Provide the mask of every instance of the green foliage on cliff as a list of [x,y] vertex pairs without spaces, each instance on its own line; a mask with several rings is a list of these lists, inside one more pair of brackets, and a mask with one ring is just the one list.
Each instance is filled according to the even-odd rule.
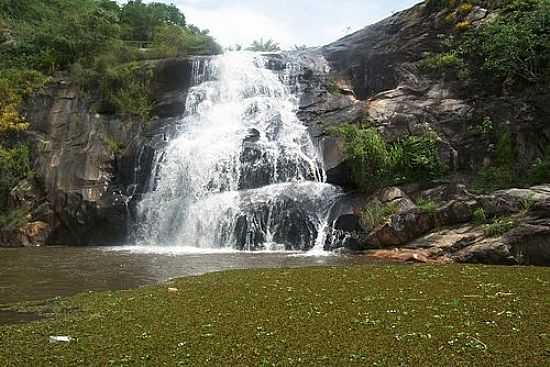
[[[83,81],[82,86],[88,87],[91,92],[96,92],[99,85],[110,85],[113,75],[102,75],[107,70],[115,74],[119,65],[131,62],[170,56],[220,53],[221,49],[208,33],[186,23],[184,15],[175,6],[161,3],[144,3],[140,0],[130,1],[122,6],[111,0],[2,0],[0,5],[0,70],[15,69],[25,72],[30,70],[48,75],[58,71],[78,71],[73,76]],[[140,80],[124,80],[124,87],[104,96],[108,101],[113,102],[119,112],[142,115],[147,105],[144,101],[146,96],[136,92],[145,88]],[[14,112],[21,100],[20,96],[11,96],[8,112],[13,125],[18,125]],[[132,78],[126,72],[117,76]],[[10,84],[7,89],[16,88]],[[131,99],[138,99],[132,104]]]
[[156,28],[165,24],[171,24],[182,28],[186,26],[186,20],[184,14],[182,14],[174,4],[170,5],[159,3],[146,4],[139,0],[135,1],[129,1],[121,8],[120,17],[123,39],[131,40],[150,41],[153,39]]
[[550,182],[550,147],[547,147],[546,151],[543,157],[537,159],[534,163],[532,167],[530,168],[528,177],[530,185],[535,185],[543,183],[547,183]]
[[29,148],[25,145],[18,145],[12,148],[4,148],[0,145],[0,211],[3,212],[6,210],[8,195],[11,189],[22,179],[29,176],[32,172],[32,169]]
[[66,68],[74,62],[91,59],[99,54],[111,52],[120,45],[117,41],[124,40],[130,45],[134,42],[144,43],[153,42],[157,30],[167,26],[172,26],[174,30],[184,30],[190,34],[194,44],[198,43],[202,48],[188,49],[192,52],[220,52],[219,48],[207,33],[185,23],[185,17],[175,6],[158,3],[146,4],[139,0],[120,6],[114,1],[106,0],[56,0],[48,2],[37,0],[4,0],[0,5],[0,13],[15,40],[14,44],[0,48],[0,65],[4,67],[26,67],[48,72]]
[[19,112],[18,107],[23,99],[37,89],[43,86],[47,79],[44,75],[37,71],[33,70],[10,69],[0,70],[0,137],[6,137],[24,130],[29,126]]
[[478,29],[467,33],[461,43],[461,52],[472,66],[481,65],[480,72],[484,74],[488,72],[495,77],[510,81],[520,81],[532,83],[544,82],[550,80],[550,0],[529,0],[525,1],[514,1],[504,8],[501,14],[493,21],[489,22]]
[[221,48],[208,34],[208,30],[200,31],[201,30],[192,31],[193,27],[187,28],[179,27],[172,24],[166,24],[156,28],[153,40],[153,48],[152,52],[158,57],[171,57],[185,55],[208,55],[221,53]]
[[493,191],[499,189],[509,188],[515,184],[520,184],[521,180],[515,171],[515,154],[513,146],[512,138],[509,132],[506,131],[501,133],[498,139],[493,157],[493,161],[491,166],[481,169],[474,183],[475,188],[484,191]]
[[517,225],[516,221],[510,217],[499,217],[494,219],[491,223],[484,225],[483,230],[485,236],[490,237],[496,237],[501,236],[515,228]]
[[374,128],[364,128],[353,125],[346,125],[334,130],[334,133],[344,138],[346,156],[350,163],[352,168],[353,179],[357,187],[366,191],[371,191],[383,186],[401,184],[409,182],[429,180],[441,176],[443,168],[439,158],[437,137],[430,134],[422,136],[408,136],[393,143],[387,144],[381,134]]
[[104,96],[106,102],[111,104],[115,111],[122,113],[126,113],[139,118],[145,121],[150,118],[153,102],[151,94],[150,85],[152,78],[152,71],[143,67],[138,63],[131,63],[107,68],[99,80],[101,94]]
[[[514,84],[535,85],[546,88],[550,77],[550,9],[550,0],[506,0],[498,3],[499,12],[495,19],[486,22],[476,28],[471,29],[469,24],[465,24],[466,20],[457,17],[468,13],[473,9],[464,2],[451,14],[453,21],[458,21],[454,30],[467,31],[462,35],[454,34],[451,42],[443,42],[443,46],[448,49],[442,53],[427,56],[420,65],[427,66],[428,70],[442,73],[449,70],[456,69],[461,71],[463,75],[469,75],[481,80],[496,82],[510,86]],[[431,1],[435,4],[440,2]]]

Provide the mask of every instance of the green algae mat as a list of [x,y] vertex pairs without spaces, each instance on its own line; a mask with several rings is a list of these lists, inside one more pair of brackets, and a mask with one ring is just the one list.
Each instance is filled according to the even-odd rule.
[[[451,266],[372,266],[232,271],[175,280],[165,284],[127,291],[85,294],[40,305],[26,304],[17,307],[51,314],[48,318],[38,322],[0,327],[0,366],[355,366],[550,366],[550,268]],[[49,336],[69,336],[73,338],[69,343],[49,343]]]

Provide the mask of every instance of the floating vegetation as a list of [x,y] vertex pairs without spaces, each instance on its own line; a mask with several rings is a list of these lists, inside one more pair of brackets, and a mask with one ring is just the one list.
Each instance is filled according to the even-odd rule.
[[[548,364],[550,339],[550,293],[542,291],[550,288],[550,269],[543,268],[454,266],[360,266],[350,267],[233,271],[175,280],[167,284],[120,292],[90,293],[55,301],[55,317],[37,322],[0,328],[0,366],[40,365],[193,366],[239,365],[254,366],[333,365],[426,366],[491,365],[540,366]],[[71,343],[49,344],[50,335],[71,335]],[[179,292],[170,292],[168,288],[177,288]]]

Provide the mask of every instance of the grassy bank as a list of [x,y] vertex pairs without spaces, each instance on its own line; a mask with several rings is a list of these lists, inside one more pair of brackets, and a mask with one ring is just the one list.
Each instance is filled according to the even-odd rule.
[[[55,301],[47,307],[55,311],[55,317],[34,323],[0,328],[0,366],[42,365],[101,366],[218,366],[371,365],[386,366],[466,365],[541,366],[550,364],[550,268],[447,266],[358,266],[342,268],[313,268],[286,270],[234,271],[176,280],[164,285],[120,292],[87,294]],[[48,344],[49,335],[70,335],[76,339],[69,344]],[[177,288],[178,292],[169,292],[168,287]]]

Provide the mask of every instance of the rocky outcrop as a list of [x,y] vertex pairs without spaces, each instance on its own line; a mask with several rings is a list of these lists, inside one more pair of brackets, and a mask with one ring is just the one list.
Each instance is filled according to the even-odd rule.
[[[298,114],[316,138],[323,153],[329,182],[351,188],[349,164],[345,161],[342,141],[332,133],[330,129],[345,123],[368,122],[379,129],[389,143],[407,135],[422,135],[429,131],[436,133],[440,141],[440,159],[450,171],[476,171],[491,163],[499,131],[507,130],[511,132],[519,165],[527,166],[537,157],[542,156],[546,146],[550,145],[549,105],[543,102],[549,95],[532,95],[519,91],[504,92],[473,80],[462,80],[456,77],[432,76],[421,69],[421,62],[427,53],[439,52],[442,48],[441,40],[456,31],[446,18],[448,11],[435,9],[426,1],[319,49],[307,51],[310,57],[322,55],[327,61],[330,71],[329,75],[319,76],[318,62],[304,61],[304,72],[313,83],[313,87],[304,89]],[[472,27],[477,27],[495,16],[492,2],[483,1],[474,7],[466,19]],[[482,122],[488,122],[488,126],[482,127]]]
[[[21,229],[29,240],[8,239],[11,245],[31,244],[97,245],[116,244],[126,240],[128,227],[132,216],[132,206],[142,193],[147,190],[156,148],[161,146],[173,131],[175,118],[184,112],[186,93],[192,82],[192,59],[178,58],[144,64],[144,68],[153,70],[152,93],[155,101],[153,109],[155,116],[152,121],[141,121],[135,118],[103,112],[94,112],[94,106],[102,105],[100,100],[81,91],[77,85],[62,76],[57,77],[43,91],[26,101],[23,112],[30,125],[29,135],[32,142],[36,180],[40,185],[40,195],[45,198],[40,203],[41,211],[48,214]],[[13,201],[20,201],[25,199],[21,190],[16,190]],[[13,204],[18,209],[21,204]]]
[[[475,195],[462,188],[448,186],[427,190],[416,194],[417,198],[428,197],[437,197],[448,202],[441,202],[430,211],[413,208],[399,212],[388,217],[384,223],[370,230],[364,227],[359,228],[364,232],[351,231],[347,234],[340,233],[340,238],[362,238],[363,242],[359,244],[342,241],[340,245],[355,250],[379,249],[369,253],[375,258],[413,261],[460,262],[494,264],[520,264],[543,265],[550,264],[550,186],[538,186],[527,189],[514,189],[498,191],[490,195]],[[475,212],[482,213],[485,218],[506,218],[507,222],[512,223],[511,228],[503,229],[504,233],[487,233],[486,229],[490,224],[472,224]],[[371,198],[363,205],[367,208],[372,205],[375,198]],[[359,214],[362,208],[356,206],[355,211]],[[354,216],[359,220],[360,214]]]

